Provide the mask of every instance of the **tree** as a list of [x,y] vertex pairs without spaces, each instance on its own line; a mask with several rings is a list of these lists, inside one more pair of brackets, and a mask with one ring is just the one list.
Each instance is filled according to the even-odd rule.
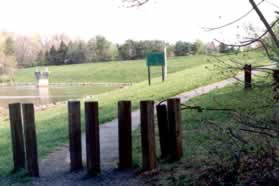
[[84,43],[80,41],[81,42],[71,42],[69,43],[67,52],[66,57],[66,64],[77,64],[86,62],[86,47]]
[[194,54],[204,54],[205,52],[205,48],[204,43],[200,40],[196,40],[193,45],[193,48],[192,49]]
[[105,37],[101,36],[96,36],[96,37],[89,40],[87,47],[88,47],[87,56],[90,62],[106,61],[110,61],[111,60],[113,56],[112,45]]
[[189,55],[192,51],[192,44],[187,42],[179,41],[177,43],[176,41],[174,52],[176,56],[184,56]]
[[46,58],[47,60],[49,65],[56,65],[57,63],[57,52],[54,46],[52,46],[50,50],[48,50],[50,51],[46,53]]
[[49,54],[45,54],[42,50],[38,53],[38,55],[36,60],[38,65],[47,65],[47,61],[48,62],[46,58],[46,56]]
[[6,38],[4,45],[4,54],[8,56],[14,56],[15,54],[15,42],[11,37],[7,37],[9,38]]
[[8,81],[12,79],[16,68],[16,61],[14,56],[8,56],[3,53],[4,52],[0,52],[0,81]]
[[206,54],[213,54],[218,52],[218,48],[216,46],[214,42],[208,42],[205,47],[205,50]]
[[67,52],[68,48],[66,44],[62,41],[60,44],[60,46],[58,50],[56,52],[56,63],[57,65],[61,65],[65,64],[65,63],[67,59],[66,60]]
[[119,54],[121,59],[126,60],[130,60],[137,59],[137,46],[135,41],[131,40],[127,40],[123,45],[119,45],[118,48]]
[[219,52],[222,53],[227,53],[229,48],[228,46],[223,43],[220,43],[219,48]]
[[32,66],[36,64],[36,62],[37,56],[40,51],[42,48],[41,42],[39,38],[22,36],[17,36],[15,42],[15,54],[17,62],[18,65],[21,66],[25,67],[28,66]]

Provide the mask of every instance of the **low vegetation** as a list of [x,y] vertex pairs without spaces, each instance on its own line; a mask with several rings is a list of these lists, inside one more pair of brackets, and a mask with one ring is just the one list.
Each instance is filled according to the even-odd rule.
[[[208,111],[198,112],[198,110],[182,110],[183,122],[183,142],[184,156],[182,160],[173,164],[168,164],[165,160],[160,160],[160,170],[158,175],[149,177],[146,181],[148,184],[165,185],[231,185],[244,185],[248,184],[263,185],[278,184],[278,148],[278,137],[276,132],[271,131],[277,129],[276,124],[272,119],[272,97],[271,78],[261,77],[257,79],[252,90],[244,91],[242,83],[224,88],[190,100],[185,104],[191,106],[200,106],[204,108],[235,109],[232,111]],[[135,163],[139,163],[141,150],[139,136],[139,130],[134,135],[134,152]],[[249,124],[253,126],[267,127],[268,130],[261,128],[250,128]],[[158,158],[159,156],[159,143],[157,146]],[[268,136],[273,134],[274,137]]]

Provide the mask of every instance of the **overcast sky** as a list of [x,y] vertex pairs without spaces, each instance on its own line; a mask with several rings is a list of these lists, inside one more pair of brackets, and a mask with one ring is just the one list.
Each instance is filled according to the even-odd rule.
[[[23,34],[39,33],[43,35],[48,35],[58,33],[64,33],[72,37],[83,39],[87,39],[96,35],[103,35],[113,42],[121,43],[127,39],[143,40],[148,39],[161,39],[172,43],[178,40],[193,41],[197,39],[201,39],[207,41],[217,38],[221,40],[232,40],[238,34],[242,34],[244,26],[250,23],[254,24],[260,32],[263,28],[262,24],[255,13],[251,14],[239,23],[225,29],[219,30],[212,32],[205,32],[201,27],[211,27],[218,26],[231,21],[246,13],[251,7],[248,0],[152,0],[147,4],[139,8],[124,8],[121,0],[0,0],[0,30],[13,32]],[[275,16],[274,12],[276,8],[268,3],[264,2],[260,7],[263,12],[269,21],[274,20]],[[278,0],[268,0],[271,2],[279,4]]]

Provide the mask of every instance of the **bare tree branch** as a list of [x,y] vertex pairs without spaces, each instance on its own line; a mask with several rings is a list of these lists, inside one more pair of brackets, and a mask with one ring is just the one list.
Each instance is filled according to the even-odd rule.
[[142,5],[146,4],[149,0],[122,0],[122,2],[127,3],[129,8],[142,6]]
[[[227,27],[236,23],[248,16],[248,15],[254,11],[254,8],[251,9],[243,15],[236,19],[230,22],[223,25],[217,27],[207,28],[204,27],[203,29],[205,29],[207,31],[211,31],[221,29]],[[261,2],[256,5],[258,6],[264,2],[264,0],[261,1]]]

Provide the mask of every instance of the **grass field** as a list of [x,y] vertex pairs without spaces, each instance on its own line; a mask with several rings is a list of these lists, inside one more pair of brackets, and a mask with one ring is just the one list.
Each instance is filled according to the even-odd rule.
[[[128,61],[106,62],[101,63],[81,64],[74,65],[54,66],[49,66],[50,76],[50,82],[53,83],[81,82],[123,82],[121,83],[130,82],[139,82],[143,81],[147,79],[147,69],[145,60],[137,60],[133,61]],[[168,73],[173,73],[203,65],[208,63],[209,56],[200,55],[202,56],[199,56],[173,57],[168,60]],[[34,73],[37,68],[28,68],[24,69],[21,69],[16,72],[15,77],[15,82],[35,82]],[[161,76],[161,67],[152,67],[151,71],[152,73],[152,78],[159,77]],[[244,59],[251,60],[252,57],[259,56],[259,53],[255,53],[250,56],[245,56],[241,54],[237,57]]]
[[[189,179],[197,169],[205,167],[205,161],[216,160],[216,158],[212,153],[212,149],[217,149],[218,153],[220,151],[224,159],[231,154],[228,147],[218,141],[221,139],[225,140],[228,136],[226,128],[237,128],[235,117],[235,112],[215,111],[209,111],[199,112],[195,110],[184,110],[182,113],[183,145],[184,155],[181,161],[172,164],[168,164],[164,161],[161,161],[160,170],[160,174],[147,180],[148,184],[165,185],[173,185],[186,184]],[[187,105],[194,106],[200,106],[204,108],[217,108],[236,109],[240,113],[250,113],[254,116],[266,118],[268,116],[272,113],[271,107],[272,99],[272,90],[271,85],[272,81],[269,77],[262,80],[258,80],[254,89],[249,91],[244,91],[243,84],[234,85],[213,91],[205,95],[192,99],[187,102]],[[133,154],[135,164],[140,165],[141,163],[141,152],[139,130],[137,130],[133,136],[134,145]],[[254,143],[263,143],[257,135],[253,136],[250,134],[245,137],[252,138],[258,142]],[[159,142],[158,131],[156,131],[157,135],[157,155],[159,161]],[[217,124],[221,129],[213,127],[215,125],[209,125],[209,122]],[[266,105],[270,105],[270,107],[265,107]]]
[[[145,80],[147,77],[147,71],[146,64],[145,60],[137,60],[133,61],[125,61],[105,62],[101,63],[81,64],[74,65],[54,66],[49,66],[50,76],[50,82],[54,83],[69,82],[139,82]],[[205,56],[191,56],[187,57],[177,57],[169,59],[169,64],[168,69],[169,73],[172,73],[204,64],[206,63]],[[18,82],[35,82],[34,73],[37,68],[29,68],[25,69],[21,69],[16,72],[15,81]],[[152,73],[153,77],[157,77],[161,75],[161,68],[159,67],[152,68]]]
[[[116,90],[95,96],[93,99],[99,101],[100,112],[100,123],[116,118],[117,106],[117,102],[120,100],[131,100],[133,103],[133,109],[138,108],[139,102],[141,100],[150,99],[158,101],[177,94],[186,91],[221,80],[231,75],[229,74],[223,75],[219,73],[219,69],[214,68],[214,63],[210,63],[206,60],[207,58],[199,56],[200,57],[195,58],[195,62],[190,62],[187,68],[187,64],[175,65],[177,66],[172,68],[177,72],[169,74],[168,78],[163,84],[160,77],[154,78],[152,80],[152,86],[147,86],[147,81],[142,81],[133,85],[134,86]],[[68,133],[67,120],[67,108],[65,104],[47,110],[38,112],[36,114],[36,123],[38,143],[38,148],[40,159],[48,153],[63,145],[67,142]],[[6,175],[12,167],[12,158],[10,137],[9,120],[4,121],[0,121],[0,145],[1,149],[0,154],[0,175]],[[117,81],[127,81],[131,79],[134,81],[139,81],[145,79],[145,68],[139,61],[139,64],[135,63],[136,68],[132,66],[132,62],[128,62],[131,66],[129,73],[129,75],[125,74],[119,75]],[[62,67],[53,67],[49,69],[53,74],[56,68],[63,74],[57,74],[57,82],[62,81],[65,77],[62,75],[72,76],[81,78],[84,73],[81,72],[72,66],[65,66],[65,73]],[[100,73],[98,81],[116,81],[117,72],[114,76],[113,68],[109,67],[108,71],[112,72],[106,76],[106,68],[100,68],[104,65],[115,65],[111,63],[107,64],[93,64],[100,67],[94,68],[100,70]],[[31,71],[35,69],[27,69],[19,71],[24,74],[17,77],[22,77],[21,81],[28,81],[28,71]],[[87,69],[87,63],[84,68],[82,64],[76,67]],[[137,68],[142,68],[142,73],[144,72],[144,75],[140,73]],[[138,78],[134,78],[135,74],[138,74]],[[262,63],[267,60],[261,59]],[[85,76],[86,80],[85,81],[89,80],[87,76]],[[199,65],[195,64],[199,61]],[[134,68],[134,72],[130,70]],[[22,78],[26,76],[26,80]],[[84,119],[82,121],[84,127]],[[180,58],[184,60],[186,58]],[[68,69],[68,74],[66,73]],[[129,78],[125,76],[130,76]]]

